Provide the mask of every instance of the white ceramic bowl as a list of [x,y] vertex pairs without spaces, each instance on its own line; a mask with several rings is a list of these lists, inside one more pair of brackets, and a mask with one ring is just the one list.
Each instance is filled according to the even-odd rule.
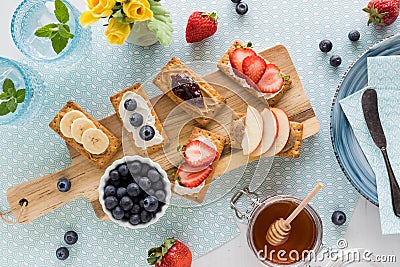
[[[127,227],[134,229],[145,228],[154,223],[158,221],[165,213],[169,203],[171,196],[171,185],[166,172],[162,169],[158,163],[154,162],[148,158],[144,158],[140,156],[134,155],[136,156],[126,156],[120,159],[113,162],[105,171],[103,175],[100,179],[100,183],[98,188],[99,196],[99,200],[104,212],[109,216],[110,220],[122,226]],[[137,225],[133,225],[129,223],[129,221],[116,220],[112,215],[110,211],[105,207],[104,196],[104,189],[109,179],[109,175],[110,171],[114,169],[119,165],[125,163],[131,162],[136,160],[149,165],[152,167],[156,168],[161,175],[164,186],[164,190],[166,194],[165,203],[162,207],[160,211],[156,213],[154,218],[146,223],[140,223]]]

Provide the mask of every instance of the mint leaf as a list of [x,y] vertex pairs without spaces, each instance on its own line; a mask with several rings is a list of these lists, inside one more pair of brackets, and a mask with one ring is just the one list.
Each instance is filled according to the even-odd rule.
[[68,42],[68,38],[62,37],[57,31],[57,34],[53,36],[52,40],[51,38],[52,44],[52,46],[55,52],[58,54],[65,48]]
[[21,103],[23,102],[25,98],[26,90],[24,89],[19,89],[18,91],[17,89],[16,96],[17,103]]
[[14,83],[12,87],[4,88],[3,89],[4,93],[8,94],[9,97],[10,95],[10,97],[15,95],[16,94],[16,90],[14,86]]
[[67,25],[60,24],[59,27],[59,34],[63,37],[69,39],[74,37],[74,35],[70,33],[69,28],[69,26],[68,29],[64,26],[67,26]]
[[149,0],[150,8],[153,12],[153,18],[148,21],[147,25],[150,30],[154,32],[161,45],[167,46],[171,43],[172,39],[172,34],[173,30],[172,25],[172,20],[170,16],[170,12],[164,9],[158,1],[153,0]]
[[47,25],[46,25],[36,30],[34,34],[38,37],[50,37],[53,31],[57,30],[57,24],[52,23]]
[[[10,88],[15,88],[15,86],[12,80],[8,78],[7,77],[4,81],[2,86],[3,92],[8,94],[8,92]],[[8,95],[12,96],[12,94],[10,94]]]
[[17,107],[17,100],[15,98],[11,98],[10,100],[6,102],[6,105],[10,112],[14,113]]
[[0,100],[6,100],[10,98],[12,96],[10,96],[6,93],[1,93],[0,96]]
[[64,3],[60,0],[55,0],[55,8],[54,13],[57,19],[60,23],[67,23],[69,19],[69,14],[68,9]]
[[0,105],[0,116],[3,116],[9,113],[10,111],[7,106],[6,102],[2,102]]

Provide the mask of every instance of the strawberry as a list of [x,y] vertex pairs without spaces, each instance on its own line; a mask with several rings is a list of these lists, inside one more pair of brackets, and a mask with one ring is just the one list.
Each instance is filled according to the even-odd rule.
[[369,16],[368,25],[372,23],[376,25],[385,26],[392,24],[397,18],[399,14],[399,7],[398,0],[372,0],[368,3],[367,7],[363,9]]
[[184,244],[178,240],[172,238],[168,238],[164,240],[164,243],[159,247],[153,248],[148,251],[148,256],[147,260],[150,265],[155,265],[155,267],[190,267],[192,262],[192,254],[189,248]]
[[216,150],[205,143],[199,140],[194,140],[190,141],[186,146],[184,150],[184,154],[187,164],[191,166],[192,167],[204,167],[209,165],[218,158],[219,154]]
[[240,47],[238,48],[237,48],[230,53],[229,56],[230,63],[233,69],[238,71],[242,73],[243,71],[242,66],[243,60],[247,57],[254,55],[256,55],[256,52],[250,48],[248,47]]
[[217,20],[218,18],[216,13],[214,11],[213,13],[203,12],[196,11],[190,15],[187,25],[186,30],[186,42],[191,43],[198,42],[204,39],[213,35],[217,30]]
[[198,186],[209,176],[213,169],[212,165],[207,166],[206,168],[201,168],[199,171],[199,168],[194,168],[189,165],[185,162],[178,168],[177,175],[179,178],[179,183],[183,186],[189,188],[194,188]]
[[266,66],[266,70],[257,84],[259,91],[263,92],[264,93],[275,93],[279,91],[282,87],[284,82],[284,77],[280,74],[280,70],[276,65],[272,64],[267,64]]
[[259,81],[263,75],[266,69],[266,64],[265,60],[261,57],[255,54],[256,55],[249,56],[244,59],[242,65],[243,72],[249,79],[255,83],[258,83]]

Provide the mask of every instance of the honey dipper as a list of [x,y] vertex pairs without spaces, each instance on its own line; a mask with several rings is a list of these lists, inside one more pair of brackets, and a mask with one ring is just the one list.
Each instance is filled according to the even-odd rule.
[[281,218],[277,220],[269,226],[266,236],[266,239],[269,244],[276,246],[283,244],[288,239],[290,232],[291,228],[290,224],[295,218],[305,207],[308,203],[317,193],[322,187],[322,183],[318,183],[315,187],[306,197],[286,219]]

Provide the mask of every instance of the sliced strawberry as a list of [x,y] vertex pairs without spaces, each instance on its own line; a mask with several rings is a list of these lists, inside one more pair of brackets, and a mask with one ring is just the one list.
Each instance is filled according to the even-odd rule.
[[266,69],[267,64],[263,58],[257,55],[253,55],[247,57],[243,60],[242,67],[243,72],[249,79],[255,83],[258,83],[261,78],[263,75]]
[[246,48],[239,47],[232,51],[229,55],[230,65],[231,63],[232,68],[238,70],[239,72],[243,72],[242,68],[242,64],[244,59],[249,56],[256,55],[256,51],[255,53],[251,48],[245,47]]
[[191,140],[186,146],[184,151],[186,162],[192,167],[204,167],[209,165],[218,158],[219,154],[216,150],[205,143],[199,140]]
[[280,70],[276,65],[272,64],[267,64],[266,69],[263,75],[257,84],[259,91],[260,91],[264,93],[275,93],[279,91],[282,87],[284,83],[284,80],[280,73]]
[[183,186],[189,188],[194,188],[198,186],[209,176],[213,169],[214,168],[210,165],[206,167],[206,168],[199,171],[198,170],[197,168],[193,168],[186,163],[188,162],[184,162],[179,168],[177,172],[177,176],[179,177],[179,183]]

